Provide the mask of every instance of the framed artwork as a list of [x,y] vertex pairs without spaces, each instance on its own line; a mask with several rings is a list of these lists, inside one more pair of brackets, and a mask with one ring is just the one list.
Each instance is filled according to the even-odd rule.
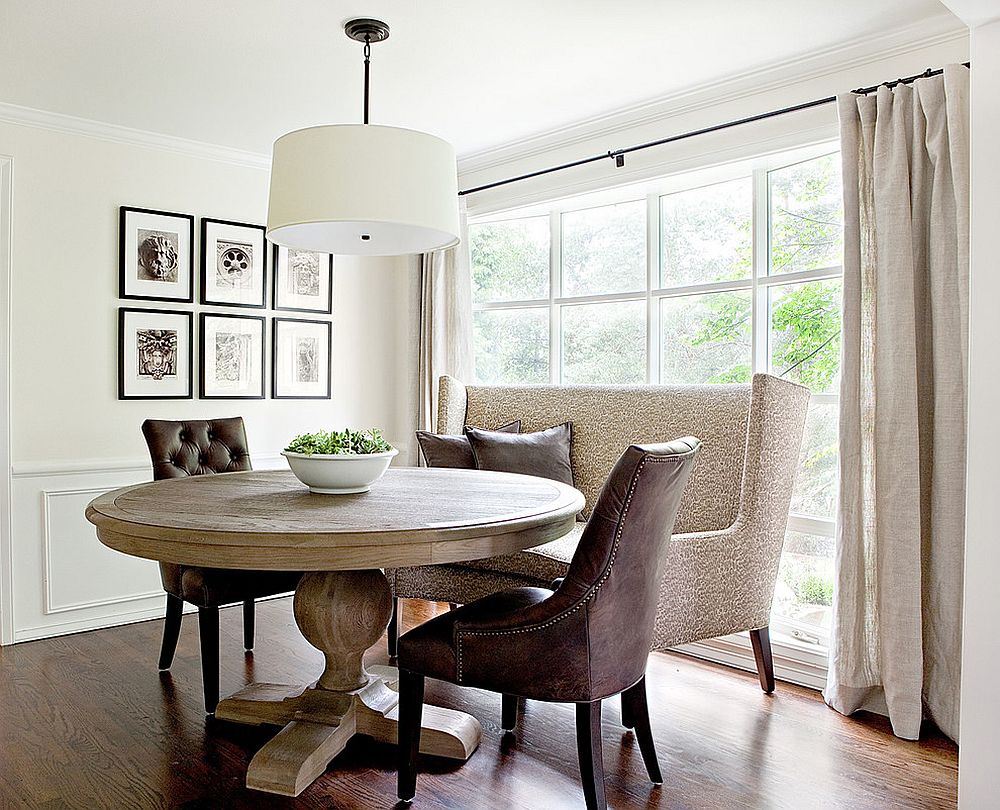
[[125,299],[140,299],[161,301],[194,302],[194,288],[193,281],[194,219],[192,215],[123,206],[119,207],[119,297]]
[[265,226],[205,218],[201,218],[201,304],[257,308],[265,307],[266,286],[266,274]]
[[272,264],[273,294],[273,309],[278,310],[332,314],[332,287],[333,255],[325,254],[274,245]]
[[331,380],[332,324],[328,321],[316,321],[288,318],[274,318],[272,330],[272,398],[277,399],[329,399],[331,395]]
[[193,316],[191,312],[124,308],[119,308],[119,399],[192,399],[193,344],[192,339]]
[[265,317],[259,316],[224,315],[201,313],[199,335],[200,357],[200,397],[204,399],[261,399],[265,397],[264,378]]

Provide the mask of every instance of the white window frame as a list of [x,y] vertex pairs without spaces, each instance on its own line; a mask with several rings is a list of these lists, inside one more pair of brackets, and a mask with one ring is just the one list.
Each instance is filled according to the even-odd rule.
[[[660,382],[660,300],[712,292],[750,290],[752,305],[752,372],[781,372],[770,367],[768,345],[769,336],[768,297],[770,289],[791,284],[842,278],[843,266],[769,275],[770,206],[768,172],[840,151],[839,141],[823,142],[727,166],[689,172],[630,187],[599,192],[469,219],[470,226],[548,215],[550,243],[548,296],[543,298],[474,303],[473,312],[547,308],[549,317],[549,384],[562,382],[562,358],[561,309],[570,305],[627,301],[646,301],[646,383]],[[660,288],[660,197],[745,177],[752,178],[753,192],[752,233],[752,271],[747,279]],[[603,295],[565,296],[561,295],[562,214],[645,198],[646,206],[646,284],[643,290]],[[814,626],[785,617],[772,617],[771,634],[776,673],[779,678],[822,689],[826,681],[828,634]],[[756,669],[748,637],[745,633],[682,646],[684,652],[750,670]],[[836,534],[836,519],[790,513],[786,530],[834,538]],[[812,394],[810,404],[837,404],[838,394]]]

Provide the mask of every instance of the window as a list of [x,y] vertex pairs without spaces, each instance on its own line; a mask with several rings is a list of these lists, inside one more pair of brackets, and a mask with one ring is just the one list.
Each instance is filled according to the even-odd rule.
[[795,646],[815,650],[827,646],[832,599],[837,457],[837,399],[841,307],[842,215],[839,156],[834,145],[789,153],[754,163],[672,178],[656,183],[539,207],[522,217],[484,219],[469,225],[469,240],[473,272],[476,375],[480,383],[567,383],[598,384],[747,382],[755,371],[767,371],[810,387],[812,395],[775,601],[772,630]]

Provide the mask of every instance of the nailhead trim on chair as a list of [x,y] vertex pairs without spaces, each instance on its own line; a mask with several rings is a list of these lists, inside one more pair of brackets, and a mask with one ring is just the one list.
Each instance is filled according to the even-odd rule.
[[593,599],[611,573],[616,560],[620,540],[628,514],[632,498],[640,476],[647,462],[658,463],[677,463],[688,457],[693,450],[687,453],[658,457],[646,455],[639,464],[632,478],[616,531],[609,562],[601,577],[575,606],[541,624],[509,630],[484,631],[458,630],[456,662],[457,673],[457,683],[462,684],[462,644],[465,636],[497,636],[521,634],[543,629],[556,624],[578,611]]

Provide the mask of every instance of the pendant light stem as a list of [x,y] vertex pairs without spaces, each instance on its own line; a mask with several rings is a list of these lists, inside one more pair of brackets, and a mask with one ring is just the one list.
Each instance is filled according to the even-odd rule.
[[363,124],[369,124],[369,98],[370,76],[370,48],[371,40],[370,36],[366,36],[364,48],[364,97]]

